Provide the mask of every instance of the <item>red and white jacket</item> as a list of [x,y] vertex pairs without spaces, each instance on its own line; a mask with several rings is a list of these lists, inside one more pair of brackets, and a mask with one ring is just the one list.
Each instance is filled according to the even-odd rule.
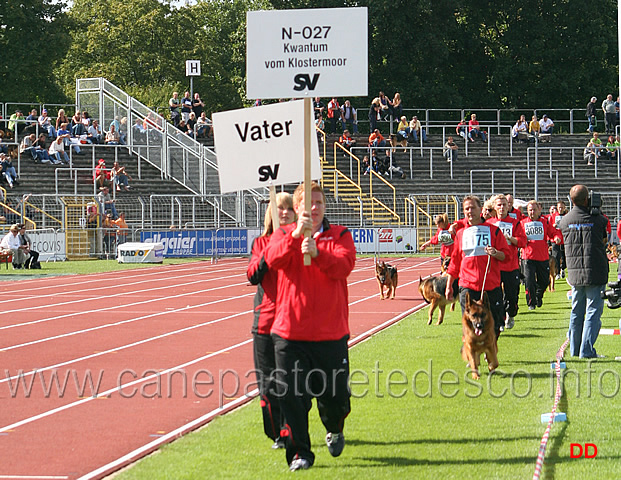
[[547,240],[553,241],[561,238],[556,229],[549,223],[545,217],[540,216],[537,220],[532,220],[526,216],[521,222],[527,237],[527,244],[521,253],[521,258],[527,260],[548,261],[549,255]]
[[247,269],[247,276],[250,283],[257,286],[257,291],[254,300],[254,319],[252,329],[253,334],[269,335],[274,320],[276,308],[277,272],[269,270],[263,254],[265,248],[268,244],[270,240],[270,236],[260,236],[255,239],[252,245],[251,255]]
[[502,219],[494,216],[487,221],[495,225],[502,231],[503,235],[508,235],[517,239],[517,245],[513,245],[507,240],[510,253],[500,265],[500,271],[513,271],[519,269],[518,256],[518,249],[526,246],[527,241],[525,233],[520,221],[508,215]]
[[270,270],[278,271],[278,276],[275,319],[270,332],[285,339],[297,341],[331,341],[341,339],[349,334],[347,278],[354,268],[356,252],[352,236],[347,228],[330,224],[324,219],[323,231],[314,235],[319,256],[311,260],[311,266],[304,266],[301,250],[302,238],[294,239],[290,233],[296,228],[295,224],[284,226],[275,231],[264,253],[265,260]]
[[480,224],[460,229],[456,234],[455,245],[447,273],[454,278],[459,278],[459,286],[475,290],[481,290],[489,258],[489,270],[487,274],[484,290],[489,292],[500,286],[500,261],[488,255],[485,251],[485,247],[490,245],[499,251],[503,252],[507,258],[510,254],[509,247],[501,230],[489,222],[484,222]]

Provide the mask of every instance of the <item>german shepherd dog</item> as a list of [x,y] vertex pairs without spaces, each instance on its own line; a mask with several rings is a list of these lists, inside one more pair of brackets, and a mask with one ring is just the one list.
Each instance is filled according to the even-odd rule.
[[[398,283],[398,275],[397,268],[383,262],[376,262],[375,265],[376,277],[380,292],[380,299],[383,300],[386,298],[395,298],[396,290]],[[384,296],[384,287],[388,288]]]
[[436,308],[440,309],[437,324],[436,325],[442,324],[444,319],[445,309],[447,305],[451,304],[451,311],[454,311],[456,298],[455,297],[449,301],[445,295],[447,280],[447,276],[441,276],[437,277],[430,277],[424,280],[419,276],[419,291],[424,300],[430,304],[428,315],[428,326],[433,322],[433,314]]
[[494,371],[498,366],[497,352],[498,352],[496,335],[494,329],[494,320],[490,308],[489,300],[487,295],[484,291],[481,301],[472,301],[467,293],[466,298],[466,306],[464,314],[462,318],[463,336],[462,337],[463,345],[461,349],[462,358],[470,364],[472,378],[476,380],[480,379],[479,369],[480,359],[480,355],[484,354],[488,363],[488,367],[490,372]]

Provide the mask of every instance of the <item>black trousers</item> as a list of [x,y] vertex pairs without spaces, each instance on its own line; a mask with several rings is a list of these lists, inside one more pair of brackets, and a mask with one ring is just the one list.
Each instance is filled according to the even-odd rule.
[[270,439],[275,440],[279,438],[281,429],[284,427],[284,417],[281,411],[279,398],[275,393],[276,387],[274,373],[276,366],[274,344],[270,335],[258,334],[253,334],[253,342],[254,360],[260,397],[260,403],[262,412],[264,432]]
[[525,290],[527,303],[529,307],[533,306],[536,307],[538,302],[542,300],[545,291],[549,284],[549,261],[524,260]]
[[347,336],[335,341],[308,342],[287,340],[272,334],[276,355],[278,392],[281,397],[281,406],[286,422],[286,456],[288,465],[296,455],[309,461],[312,466],[314,460],[308,429],[308,413],[311,407],[312,398],[316,398],[318,411],[322,422],[328,432],[338,433],[342,432],[345,419],[350,411],[350,393],[348,385],[349,367]]
[[565,255],[564,245],[552,244],[552,250],[551,255],[555,260],[558,272],[566,268],[566,264]]
[[503,289],[504,307],[509,316],[514,317],[518,314],[518,301],[520,288],[519,269],[512,271],[501,271],[501,281]]
[[[505,314],[506,314],[503,301],[503,295],[501,287],[498,287],[490,291],[486,291],[489,299],[491,312],[494,319],[494,325],[495,331],[497,338],[500,334],[500,327],[505,325]],[[466,293],[468,293],[471,300],[479,300],[481,297],[481,290],[473,290],[468,288],[460,287],[459,299],[462,312],[462,317],[465,312],[466,302]]]
[[25,268],[29,268],[33,265],[34,265],[38,262],[39,254],[38,252],[31,250],[29,252],[30,256],[26,259],[24,266]]

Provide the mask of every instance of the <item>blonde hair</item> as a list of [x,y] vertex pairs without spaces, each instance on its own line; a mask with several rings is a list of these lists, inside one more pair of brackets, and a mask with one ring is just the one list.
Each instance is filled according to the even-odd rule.
[[[272,204],[271,200],[268,204],[265,216],[264,223],[264,228],[262,236],[270,236],[273,232],[272,213]],[[276,203],[277,207],[282,208],[286,208],[293,209],[293,201],[292,197],[289,193],[285,192],[281,192],[276,195]]]
[[449,221],[447,212],[442,214],[439,214],[434,217],[434,222],[439,228],[441,223],[447,227],[449,226]]

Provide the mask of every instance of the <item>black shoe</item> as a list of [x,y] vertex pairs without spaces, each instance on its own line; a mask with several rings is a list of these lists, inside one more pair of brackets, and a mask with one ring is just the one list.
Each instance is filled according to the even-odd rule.
[[338,457],[342,452],[344,448],[345,442],[343,433],[334,433],[328,432],[326,436],[326,443],[328,447],[330,454],[334,457]]
[[537,301],[537,307],[540,308],[542,307],[542,298],[538,298]]
[[13,263],[13,267],[15,270],[20,269],[22,269],[22,265]]

